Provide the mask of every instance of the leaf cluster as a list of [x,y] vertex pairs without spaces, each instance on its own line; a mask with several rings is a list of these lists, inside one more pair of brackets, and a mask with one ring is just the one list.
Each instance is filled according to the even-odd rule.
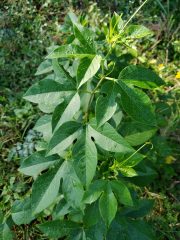
[[[81,25],[76,16],[72,12],[68,14],[72,36],[65,45],[49,47],[47,57],[38,68],[36,74],[38,76],[48,74],[45,78],[32,85],[24,95],[25,99],[38,105],[41,111],[45,113],[35,125],[35,129],[43,134],[43,143],[40,149],[22,162],[19,171],[35,179],[32,188],[32,194],[21,202],[15,202],[12,211],[12,218],[16,224],[27,224],[36,218],[46,215],[51,216],[52,220],[39,225],[40,230],[51,238],[60,238],[65,236],[69,239],[114,239],[155,239],[146,224],[136,218],[144,216],[152,206],[152,202],[138,200],[130,182],[134,177],[137,181],[139,176],[143,182],[143,174],[147,177],[154,174],[152,170],[140,163],[146,157],[139,151],[150,143],[146,142],[152,137],[158,128],[153,105],[147,93],[161,86],[165,82],[154,72],[139,65],[129,65],[119,72],[120,77],[116,78],[114,72],[118,71],[115,60],[116,54],[116,47],[136,38],[144,37],[152,33],[146,27],[137,25],[129,25],[126,29],[124,21],[116,12],[110,20],[108,31],[104,34],[103,47],[98,35],[90,29]],[[121,135],[122,125],[125,132]]]

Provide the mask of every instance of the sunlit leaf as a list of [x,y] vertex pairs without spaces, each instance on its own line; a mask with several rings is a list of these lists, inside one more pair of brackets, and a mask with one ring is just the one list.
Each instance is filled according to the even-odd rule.
[[153,32],[144,26],[140,25],[129,25],[126,29],[126,31],[125,32],[128,38],[142,38],[149,35],[153,33]]
[[23,160],[19,169],[19,171],[25,174],[26,175],[31,176],[35,178],[36,178],[39,173],[46,169],[50,166],[57,162],[58,161],[60,161],[60,159],[58,155],[54,155],[47,157],[45,157],[46,153],[45,151],[39,151],[41,152],[36,152],[34,153],[30,156]]
[[49,54],[46,58],[48,59],[65,58],[83,58],[87,57],[92,58],[96,55],[92,53],[86,53],[83,48],[77,45],[63,45],[57,48]]
[[116,85],[112,82],[106,82],[102,87],[101,92],[102,92],[107,96],[100,95],[96,102],[96,109],[95,107],[96,114],[96,118],[98,127],[102,126],[102,125],[110,119],[114,114],[116,110],[117,106],[117,104],[115,100],[116,94],[116,92],[114,88]]
[[75,91],[74,86],[73,88],[72,84],[61,84],[55,81],[47,79],[43,80],[42,80],[30,87],[29,90],[25,93],[24,98],[29,101],[38,104],[40,109],[41,110],[46,113],[48,113],[52,112],[57,105],[61,102],[63,101],[64,97],[67,97],[74,93]]
[[107,151],[116,152],[122,152],[126,153],[129,152],[133,152],[133,150],[130,146],[123,138],[110,124],[106,123],[101,128],[97,128],[95,124],[92,124],[88,126],[89,130],[89,134],[94,138],[96,144],[98,145],[102,148]]
[[59,128],[62,124],[68,121],[71,121],[74,115],[79,111],[80,107],[80,98],[78,93],[76,93],[69,102],[65,101],[61,103],[61,104],[57,106],[53,114],[52,119],[52,126],[53,130],[55,130]]
[[77,142],[74,147],[73,151],[74,163],[75,168],[82,182],[87,186],[89,185],[93,178],[95,174],[97,163],[97,152],[96,147],[94,143],[90,137],[89,133],[87,128],[85,132]]
[[77,78],[78,88],[79,88],[85,83],[89,80],[96,74],[100,67],[101,60],[101,56],[97,55],[92,58],[82,58],[84,59],[80,60],[80,63],[78,67],[77,74]]
[[52,63],[50,60],[46,60],[40,64],[35,74],[35,75],[39,75],[51,72],[53,70]]
[[61,125],[53,135],[49,143],[47,154],[50,155],[54,154],[56,153],[61,155],[65,149],[66,150],[73,142],[73,141],[79,137],[81,133],[81,129],[82,127],[81,123],[79,123],[74,121],[70,121]]
[[51,169],[47,172],[39,176],[34,183],[32,189],[32,208],[33,214],[35,214],[39,213],[52,204],[58,195],[59,191],[60,184],[60,180],[62,177],[64,173],[63,171],[63,167],[58,164],[57,166]]
[[51,139],[52,135],[52,127],[51,125],[52,115],[43,115],[43,116],[39,118],[35,125],[33,129],[43,134],[43,136],[44,140],[48,142]]

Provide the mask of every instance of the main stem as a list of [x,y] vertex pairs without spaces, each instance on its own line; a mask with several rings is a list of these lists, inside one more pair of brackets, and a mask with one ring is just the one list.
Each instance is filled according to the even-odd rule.
[[88,103],[87,111],[86,115],[86,119],[88,122],[88,118],[90,106],[93,99],[95,93],[102,82],[105,78],[105,76],[102,76],[101,78],[92,92],[91,95],[90,99]]

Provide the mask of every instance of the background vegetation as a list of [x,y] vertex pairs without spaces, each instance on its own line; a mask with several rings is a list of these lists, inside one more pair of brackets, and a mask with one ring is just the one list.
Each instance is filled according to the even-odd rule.
[[[122,13],[124,19],[128,19],[142,2],[141,0],[122,1],[85,1],[74,0],[69,1],[51,0],[26,0],[12,1],[0,1],[0,68],[1,72],[0,87],[0,111],[1,115],[0,130],[0,173],[0,223],[1,221],[0,232],[5,230],[4,219],[8,220],[9,228],[12,221],[10,217],[13,200],[20,199],[30,187],[33,179],[22,176],[17,170],[21,160],[33,152],[41,135],[32,129],[40,114],[36,108],[22,99],[22,95],[29,86],[39,78],[33,75],[46,53],[46,48],[53,44],[62,44],[69,33],[63,23],[65,15],[70,9],[81,15],[82,21],[87,21],[97,30],[107,24],[108,18],[115,10],[118,14]],[[139,189],[139,195],[154,200],[154,208],[147,218],[153,225],[159,240],[180,238],[178,218],[179,203],[178,198],[180,192],[178,176],[179,170],[178,160],[180,153],[179,147],[180,141],[179,117],[180,111],[179,99],[180,87],[180,71],[178,64],[180,54],[179,27],[178,0],[150,0],[132,21],[143,24],[153,30],[154,35],[140,42],[133,43],[126,54],[129,62],[131,58],[138,63],[142,63],[158,72],[161,77],[166,81],[166,85],[151,96],[156,104],[156,112],[158,112],[158,122],[161,128],[157,135],[152,140],[153,147],[149,155],[149,161],[156,173],[153,182]],[[15,239],[45,239],[34,226],[33,221],[31,225],[20,226],[13,229]]]

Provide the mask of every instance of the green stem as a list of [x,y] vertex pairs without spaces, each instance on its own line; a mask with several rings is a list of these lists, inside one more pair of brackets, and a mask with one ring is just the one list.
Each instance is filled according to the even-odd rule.
[[[143,148],[147,145],[152,145],[152,149],[153,147],[153,146],[151,142],[147,142],[145,143],[140,147],[131,155],[125,160],[122,162],[122,167],[124,164],[125,163],[137,153]],[[121,164],[120,165],[121,167]]]
[[89,109],[92,101],[95,93],[102,82],[105,78],[105,76],[103,76],[99,81],[93,91],[92,91],[90,99],[88,103],[87,112],[86,117],[86,121],[88,121]]
[[123,31],[129,23],[139,11],[144,5],[148,0],[145,0],[138,8],[129,19],[125,24],[122,29],[121,31]]
[[118,81],[118,79],[109,77],[105,77],[105,79],[113,81]]

